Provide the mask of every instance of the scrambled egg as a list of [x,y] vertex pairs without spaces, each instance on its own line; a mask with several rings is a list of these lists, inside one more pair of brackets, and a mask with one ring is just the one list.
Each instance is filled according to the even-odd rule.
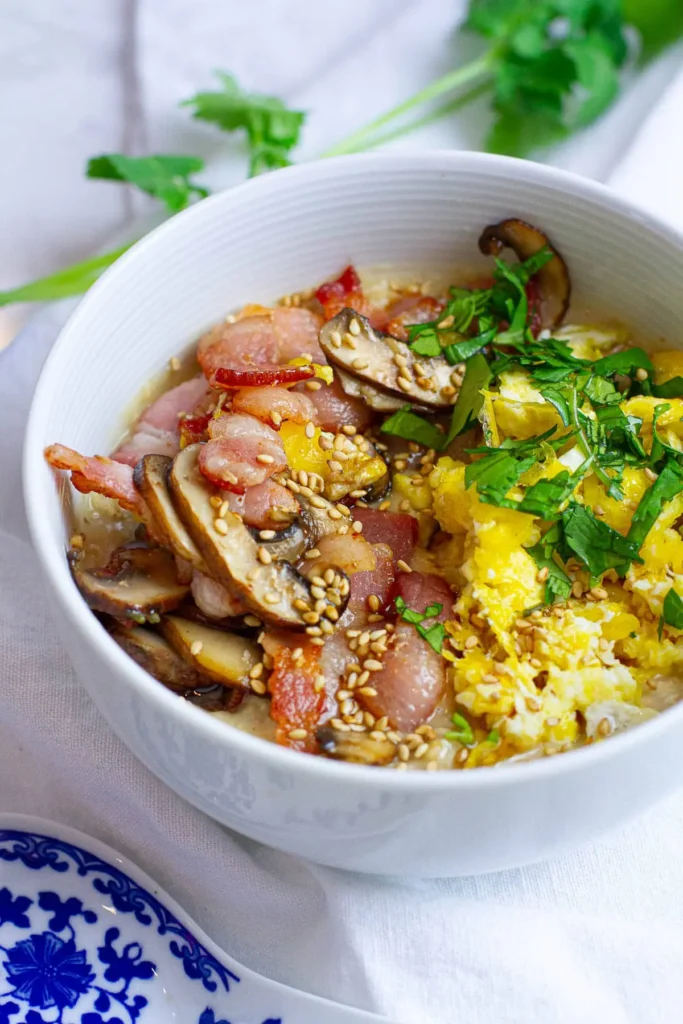
[[[537,751],[550,754],[581,742],[591,742],[654,714],[647,706],[651,682],[659,675],[683,675],[683,632],[672,630],[660,641],[657,628],[664,598],[672,585],[683,598],[683,538],[675,527],[683,515],[683,493],[667,504],[641,547],[642,565],[634,561],[624,580],[609,570],[598,587],[570,560],[567,566],[574,588],[567,602],[544,607],[545,580],[528,549],[539,541],[543,524],[535,516],[481,502],[475,485],[465,488],[465,463],[441,456],[417,501],[423,509],[431,499],[433,514],[444,533],[434,552],[438,570],[459,589],[455,618],[446,625],[456,654],[448,669],[457,704],[473,723],[475,740],[464,763],[467,768]],[[521,369],[501,374],[498,390],[484,392],[483,426],[488,445],[498,446],[504,438],[527,439],[560,424],[559,416]],[[645,470],[626,466],[622,480],[623,500],[613,500],[595,475],[586,475],[575,492],[576,500],[591,507],[610,527],[626,535],[637,505],[652,482]],[[580,358],[597,359],[618,340],[614,332],[569,327],[560,334]],[[659,436],[672,446],[683,448],[683,400],[674,398],[658,421]],[[651,444],[654,409],[663,400],[642,396],[620,403],[625,413],[642,419],[646,450]],[[550,477],[576,462],[571,451],[559,459],[551,449],[546,460],[533,467],[524,483]],[[683,373],[683,352],[661,352],[653,357],[657,383]]]

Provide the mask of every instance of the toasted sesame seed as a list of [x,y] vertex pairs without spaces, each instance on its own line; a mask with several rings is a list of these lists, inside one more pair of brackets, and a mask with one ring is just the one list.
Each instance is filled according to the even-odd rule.
[[228,531],[228,524],[222,519],[218,518],[214,520],[214,528],[219,534],[223,535],[227,535]]
[[332,331],[329,336],[330,344],[335,348],[339,348],[342,343],[342,337],[340,332],[336,331]]
[[611,734],[613,730],[612,724],[608,718],[604,718],[600,720],[597,726],[597,733],[601,736],[605,737]]
[[461,765],[465,763],[469,757],[469,753],[468,749],[463,747],[456,753],[455,758],[456,763]]
[[647,380],[648,376],[648,371],[644,368],[641,367],[636,370],[635,376],[638,381],[643,381]]
[[264,695],[266,692],[266,685],[262,680],[252,678],[250,681],[250,687],[252,691],[259,695]]
[[257,454],[256,461],[265,465],[270,465],[274,463],[274,457],[265,453]]
[[271,564],[273,559],[271,554],[265,547],[261,546],[258,548],[257,555],[259,560],[262,564],[267,565]]
[[608,597],[608,591],[601,587],[594,587],[590,592],[591,596],[592,596],[597,600],[606,600]]
[[315,625],[311,625],[305,628],[306,634],[311,637],[318,637],[322,636],[322,631],[319,626]]
[[255,616],[251,615],[245,615],[243,620],[245,625],[257,628],[261,626],[261,620]]
[[266,530],[268,529],[259,531],[259,535],[260,539],[265,540],[270,540],[274,539],[276,535],[276,531],[272,530]]
[[368,362],[361,358],[357,357],[353,359],[351,364],[354,369],[361,371],[368,368]]
[[271,592],[266,592],[263,599],[267,603],[273,605],[279,603],[279,597],[277,593]]
[[216,495],[212,495],[209,500],[210,505],[215,509],[219,509],[223,503],[223,499]]
[[399,387],[405,392],[410,390],[411,386],[411,382],[402,377],[398,377],[397,382]]
[[537,574],[536,578],[538,582],[544,582],[548,578],[549,572],[549,567],[545,566],[539,570]]
[[573,583],[572,588],[572,592],[573,596],[577,598],[581,598],[583,594],[583,586],[581,582],[577,580]]
[[310,503],[314,508],[319,509],[326,509],[327,505],[326,501],[318,495],[312,494],[309,499]]
[[362,533],[363,529],[363,523],[357,520],[352,523],[352,532],[358,534]]
[[482,676],[482,680],[484,683],[495,684],[497,685],[500,681],[497,675],[491,673],[487,673]]
[[200,640],[196,640],[191,644],[190,649],[190,653],[195,657],[200,654],[203,648],[203,642]]
[[427,752],[429,748],[429,744],[425,742],[421,742],[415,749],[413,753],[413,757],[418,760],[422,758]]
[[352,335],[356,336],[360,335],[361,331],[361,326],[356,318],[352,318],[348,326],[349,331]]
[[77,550],[82,550],[84,546],[85,540],[84,535],[76,533],[71,536],[70,541],[70,545],[72,549]]
[[382,668],[382,662],[376,659],[367,658],[363,663],[363,670],[371,672],[380,671]]
[[377,696],[377,691],[374,687],[368,686],[363,686],[358,688],[357,687],[357,692],[367,697],[373,697]]
[[320,557],[320,550],[314,547],[305,552],[304,557],[305,559],[312,560],[316,559]]
[[325,687],[325,676],[322,674],[317,674],[314,678],[314,688],[316,692],[321,692]]
[[408,573],[412,573],[412,568],[402,559],[398,559],[396,563],[397,567],[401,572]]
[[530,696],[525,697],[525,702],[527,709],[531,712],[537,712],[541,710],[542,705],[541,701],[537,698]]
[[473,635],[467,638],[464,645],[466,649],[470,650],[479,645],[479,640],[477,636]]
[[333,442],[328,436],[320,435],[318,442],[320,448],[325,451],[330,451],[333,447]]
[[644,471],[646,476],[649,480],[653,482],[658,479],[658,474],[648,467],[646,467]]
[[289,732],[288,736],[292,739],[297,740],[302,740],[306,738],[308,734],[307,730],[303,728],[295,728]]
[[309,610],[302,615],[302,620],[310,625],[317,625],[320,620],[320,616],[317,611]]
[[325,644],[324,638],[312,637],[310,641],[310,643],[316,646],[321,646],[322,648]]
[[305,430],[305,434],[307,438],[312,439],[315,434],[315,426],[310,420],[306,425]]
[[174,355],[169,361],[169,366],[172,371],[179,371],[181,368],[181,363],[179,359]]
[[593,508],[593,511],[596,516],[604,516],[605,514],[603,507],[599,505],[595,505]]
[[277,411],[273,410],[270,414],[271,423],[276,427],[280,426],[282,422],[282,417]]

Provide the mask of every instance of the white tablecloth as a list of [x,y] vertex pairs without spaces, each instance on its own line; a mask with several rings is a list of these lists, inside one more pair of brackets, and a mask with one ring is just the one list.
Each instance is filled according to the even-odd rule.
[[[364,878],[310,865],[231,835],[178,799],[143,768],[109,730],[75,678],[54,631],[26,531],[20,493],[20,444],[30,395],[41,364],[69,308],[64,304],[40,313],[0,362],[0,809],[48,816],[93,834],[129,855],[178,899],[215,940],[244,963],[272,978],[381,1013],[405,1024],[491,1024],[666,1024],[683,1020],[683,988],[679,982],[683,948],[683,793],[677,794],[622,831],[589,848],[550,863],[488,877],[424,882]],[[683,225],[683,191],[679,186],[676,150],[682,135],[683,81],[669,92],[614,176],[620,188]],[[172,86],[153,60],[145,68],[151,109],[169,110],[171,98],[187,94],[193,68],[223,63],[218,48],[193,39],[191,23],[183,31],[182,53],[169,47],[158,60],[176,67]],[[384,15],[403,19],[406,75],[420,52],[413,35],[419,27],[418,5],[385,2]],[[170,2],[147,6],[143,32],[160,33],[181,7]],[[613,152],[592,148],[593,173],[603,177],[615,162]],[[158,127],[152,149],[169,148],[174,126]],[[336,7],[319,6],[320,23],[342,16]],[[322,82],[340,98],[333,71]],[[340,112],[339,134],[353,118],[349,110]],[[582,142],[566,162],[580,164]],[[244,68],[234,68],[248,78],[249,60],[245,49]],[[199,2],[206,23],[212,5]]]

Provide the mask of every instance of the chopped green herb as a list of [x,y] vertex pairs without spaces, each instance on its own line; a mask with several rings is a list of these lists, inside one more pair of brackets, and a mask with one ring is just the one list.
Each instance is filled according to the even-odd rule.
[[134,185],[149,195],[162,201],[171,214],[186,208],[193,197],[205,198],[209,190],[189,180],[191,175],[204,169],[203,161],[195,157],[179,155],[159,155],[144,157],[134,157],[113,153],[91,158],[88,163],[86,173],[89,178],[122,181]]
[[456,728],[446,733],[445,738],[449,740],[458,742],[465,746],[470,747],[475,744],[475,736],[471,725],[468,721],[462,714],[455,712],[452,716],[452,721]]
[[402,597],[398,596],[395,600],[395,608],[403,620],[414,625],[419,635],[434,649],[436,653],[441,654],[444,641],[447,635],[444,625],[438,622],[434,623],[430,626],[424,626],[423,622],[439,615],[444,607],[440,604],[429,604],[422,613],[408,607]]
[[560,541],[560,526],[556,522],[544,535],[539,543],[527,550],[538,566],[539,570],[548,569],[544,601],[546,605],[553,603],[555,600],[564,601],[568,599],[571,592],[572,582],[564,569],[556,558],[556,549]]
[[666,503],[678,495],[683,489],[683,470],[674,459],[669,459],[657,478],[644,494],[633,516],[627,539],[639,550],[646,538],[650,530],[661,513]]
[[666,596],[663,603],[663,608],[659,623],[659,639],[661,639],[663,628],[665,624],[677,629],[683,629],[683,601],[675,590],[671,587]]
[[500,742],[500,734],[498,729],[492,729],[489,733],[487,737],[486,741],[492,745],[497,746]]
[[593,364],[593,373],[598,376],[606,377],[615,374],[634,376],[637,369],[644,369],[649,373],[655,372],[650,358],[645,351],[640,348],[634,347],[602,358]]
[[445,433],[413,411],[412,405],[407,404],[387,418],[381,427],[381,432],[420,444],[439,451],[444,447]]
[[661,384],[652,384],[651,391],[653,396],[659,398],[674,398],[683,397],[683,377],[677,376]]
[[639,545],[632,537],[627,538],[613,529],[606,523],[596,518],[592,512],[584,506],[574,503],[562,515],[563,539],[565,545],[588,569],[593,576],[598,578],[610,568],[614,568],[620,576],[624,576],[632,561],[643,562],[638,553]]

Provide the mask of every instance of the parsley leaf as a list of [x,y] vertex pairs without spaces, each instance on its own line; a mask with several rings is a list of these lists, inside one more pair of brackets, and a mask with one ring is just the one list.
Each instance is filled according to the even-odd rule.
[[644,369],[649,373],[654,373],[654,368],[650,358],[644,350],[636,346],[604,357],[596,361],[593,366],[593,371],[595,375],[606,377],[614,374],[633,376],[638,369]]
[[652,384],[651,391],[654,397],[667,399],[672,398],[683,397],[683,377],[677,376],[660,384]]
[[675,590],[671,587],[664,599],[662,613],[659,624],[659,637],[660,641],[664,624],[671,626],[677,629],[683,629],[683,601]]
[[483,404],[482,390],[486,388],[492,377],[489,365],[483,355],[477,354],[467,360],[465,376],[453,411],[450,427],[447,433],[442,433],[431,423],[412,411],[412,407],[408,405],[404,406],[385,421],[381,428],[382,432],[424,445],[439,451],[444,449],[460,434],[473,425]]
[[594,577],[600,577],[607,569],[614,568],[619,575],[624,575],[632,561],[643,562],[638,554],[639,544],[631,537],[626,538],[599,519],[587,507],[574,503],[562,515],[563,537],[566,547],[577,556]]
[[289,110],[279,98],[242,91],[233,76],[222,72],[217,72],[222,88],[216,91],[198,93],[180,105],[193,107],[193,117],[216,125],[225,132],[245,129],[250,158],[249,177],[255,176],[265,171],[290,165],[289,153],[297,144],[306,115],[303,111]]
[[149,195],[162,201],[172,214],[185,208],[193,197],[205,198],[209,194],[208,190],[190,180],[190,175],[204,169],[203,161],[195,157],[179,155],[157,155],[145,157],[133,157],[113,153],[91,158],[87,164],[86,174],[88,178],[121,181],[134,185]]
[[510,505],[516,507],[517,503],[506,498],[507,493],[517,482],[523,474],[536,464],[538,458],[533,454],[525,458],[518,459],[504,450],[498,449],[495,453],[467,465],[465,471],[465,484],[467,488],[476,482],[478,496],[482,501],[501,507]]
[[539,543],[527,549],[540,570],[548,569],[544,600],[546,605],[551,604],[556,600],[565,601],[570,597],[572,582],[564,569],[554,557],[556,549],[560,541],[560,526],[557,522],[548,530]]
[[418,612],[408,607],[402,597],[398,596],[395,600],[395,608],[403,620],[415,626],[417,632],[432,648],[436,653],[440,654],[447,634],[444,624],[437,621],[430,626],[424,626],[423,622],[439,615],[443,608],[442,604],[432,604],[426,607],[423,613]]
[[656,520],[661,513],[665,504],[683,491],[683,470],[674,459],[669,459],[660,473],[658,477],[643,495],[634,514],[628,534],[628,540],[636,545],[637,549],[641,547]]

